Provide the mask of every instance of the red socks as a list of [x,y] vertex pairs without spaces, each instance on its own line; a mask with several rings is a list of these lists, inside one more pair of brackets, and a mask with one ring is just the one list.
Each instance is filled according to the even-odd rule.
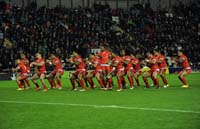
[[183,77],[181,77],[179,76],[180,81],[185,85],[187,85],[186,79]]
[[83,79],[80,79],[79,81],[82,88],[83,89],[85,89],[85,87]]
[[128,78],[128,79],[130,83],[130,86],[133,87],[134,85],[133,79],[130,75]]
[[122,80],[124,80],[120,77],[121,78],[117,78],[118,84],[118,89],[122,89]]
[[75,83],[75,79],[70,79],[73,89],[75,89],[76,88]]
[[58,80],[57,78],[57,83],[59,87],[62,87],[61,80]]
[[148,79],[144,77],[143,78],[143,79],[147,88],[149,88],[149,86]]
[[56,87],[55,83],[53,79],[48,79],[49,82],[51,86],[51,88],[55,88]]
[[164,84],[165,85],[169,84],[168,83],[166,77],[162,76],[161,77]]
[[101,79],[97,79],[98,83],[99,83],[101,88],[104,88],[104,85],[102,80]]
[[94,89],[94,83],[92,79],[93,78],[88,78],[87,80],[89,83],[92,89]]

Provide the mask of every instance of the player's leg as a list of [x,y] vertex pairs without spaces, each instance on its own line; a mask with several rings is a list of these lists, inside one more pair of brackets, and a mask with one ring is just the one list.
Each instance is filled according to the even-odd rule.
[[77,90],[75,84],[77,76],[78,73],[76,72],[75,73],[74,72],[70,78],[70,79],[72,86],[72,90],[75,91]]
[[151,72],[150,71],[148,72],[143,73],[142,77],[143,77],[144,82],[146,86],[146,88],[149,88],[148,77],[151,77]]
[[160,76],[164,84],[164,88],[168,87],[168,85],[169,87],[168,82],[165,75],[166,69],[160,69]]
[[85,88],[84,79],[83,81],[84,72],[82,70],[80,73],[79,71],[78,78],[79,82],[82,88],[80,91],[85,91],[86,89]]
[[24,81],[25,81],[28,87],[26,88],[30,89],[31,85],[30,87],[30,83],[27,77]]
[[134,72],[134,74],[133,75],[135,80],[137,84],[137,86],[140,86],[139,78],[140,74],[139,72]]
[[44,89],[43,90],[45,93],[47,91],[47,87],[45,83],[45,79],[44,81],[46,75],[43,73],[41,73],[40,77],[40,81],[41,81]]
[[61,90],[62,88],[61,77],[64,73],[64,71],[57,71],[55,77],[56,80],[58,85],[58,89]]
[[101,72],[97,72],[95,75],[96,78],[101,88],[101,89],[105,89],[105,88],[104,84],[102,80],[103,80],[102,73]]
[[56,85],[54,81],[55,75],[52,71],[48,76],[47,74],[47,78],[51,86],[51,89],[55,89],[56,87]]
[[130,89],[133,89],[134,87],[133,75],[132,70],[127,70],[126,74],[127,72],[127,77],[129,81],[130,85]]
[[93,90],[94,88],[94,83],[92,79],[94,77],[95,73],[95,71],[91,71],[93,72],[88,73],[86,76],[87,81],[90,85]]
[[[108,78],[107,77],[107,76],[112,70],[111,66],[107,66],[105,67],[106,69],[106,75],[105,76],[107,84],[106,82],[107,85],[108,83],[108,87],[106,88],[111,89],[112,89],[113,82],[112,77]],[[105,86],[107,86],[106,84]]]
[[39,91],[40,89],[40,87],[36,80],[40,77],[39,76],[36,72],[31,78],[32,82],[34,83],[36,87],[36,91]]
[[187,71],[183,70],[179,73],[178,77],[179,79],[183,84],[182,88],[183,87],[184,88],[188,88],[189,87],[187,82],[185,78],[186,75],[190,73],[187,73]]
[[160,88],[160,84],[157,76],[158,76],[158,71],[153,71],[152,76],[152,77],[154,84],[158,87],[156,88]]
[[20,90],[24,90],[24,86],[23,82],[24,78],[23,80],[22,76],[17,76],[16,81],[18,85],[18,89],[16,90],[22,91]]
[[123,76],[121,71],[117,71],[116,77],[117,76],[118,87],[117,91],[122,91],[122,79],[123,81],[122,76]]

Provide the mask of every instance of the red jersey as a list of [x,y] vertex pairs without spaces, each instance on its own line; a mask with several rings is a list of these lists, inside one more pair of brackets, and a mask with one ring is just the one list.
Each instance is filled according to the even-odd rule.
[[140,64],[140,62],[138,58],[133,58],[135,59],[132,59],[133,66],[136,71],[142,70],[141,69]]
[[62,69],[62,64],[60,59],[56,57],[52,59],[52,63],[54,66],[54,70],[57,70],[55,71]]
[[152,70],[154,71],[155,70],[159,69],[157,59],[156,57],[152,56],[149,60],[149,62],[155,62],[155,64],[150,63],[151,69]]
[[161,54],[160,53],[157,57],[156,55],[158,62],[159,68],[163,68],[167,67],[166,60],[165,61],[165,56]]
[[181,61],[181,66],[185,69],[191,69],[189,64],[188,59],[185,55],[183,55],[180,57],[178,58],[184,61],[182,63]]
[[100,59],[96,57],[90,62],[93,64],[95,64],[96,68],[95,66],[96,70],[101,70],[102,68],[100,64]]
[[73,58],[73,62],[78,63],[79,63],[76,68],[77,69],[85,69],[85,64],[83,60],[80,56],[75,57]]
[[109,56],[111,55],[111,52],[107,51],[103,51],[98,54],[98,55],[100,58],[100,63],[103,64],[107,64],[109,60]]
[[126,69],[132,69],[130,68],[134,69],[133,68],[131,60],[131,57],[129,56],[123,56],[122,58],[125,63],[126,61],[125,67],[126,65]]
[[36,59],[34,62],[37,64],[43,63],[43,62],[45,63],[41,66],[37,66],[37,70],[42,73],[46,72],[46,68],[45,61],[42,57],[41,59]]
[[26,58],[22,59],[21,58],[21,62],[25,65],[28,72],[30,72],[30,67],[29,60]]
[[112,60],[113,64],[118,64],[115,66],[117,70],[123,70],[124,68],[122,63],[122,59],[118,56],[114,57]]
[[28,74],[27,67],[21,62],[20,62],[17,67],[19,70],[21,75],[22,74]]

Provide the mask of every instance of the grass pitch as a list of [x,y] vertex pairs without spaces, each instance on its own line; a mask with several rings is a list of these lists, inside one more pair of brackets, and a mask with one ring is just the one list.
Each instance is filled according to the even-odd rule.
[[100,90],[98,84],[95,90],[88,90],[85,92],[71,91],[71,85],[66,76],[62,78],[62,81],[64,89],[60,91],[58,90],[50,90],[44,94],[42,91],[36,92],[35,87],[31,82],[32,89],[23,91],[16,91],[17,85],[15,81],[0,81],[0,129],[200,129],[200,74],[190,74],[187,78],[190,87],[187,89],[180,88],[181,84],[176,75],[168,75],[167,77],[170,84],[170,87],[166,89],[162,88],[158,90],[153,87],[149,89],[144,89],[143,81],[140,77],[141,86],[137,87],[133,90],[126,89],[121,92],[116,92],[116,79],[114,79],[115,85],[113,91],[104,91]]

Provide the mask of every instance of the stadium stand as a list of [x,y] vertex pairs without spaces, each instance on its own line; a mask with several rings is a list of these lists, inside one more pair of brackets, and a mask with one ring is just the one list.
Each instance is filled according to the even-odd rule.
[[139,58],[143,58],[147,50],[156,48],[161,50],[166,56],[175,56],[176,49],[181,49],[185,51],[188,56],[193,68],[199,69],[200,63],[199,57],[200,53],[200,8],[198,4],[185,5],[181,4],[174,6],[172,10],[162,9],[154,11],[150,6],[135,5],[128,10],[120,9],[113,9],[108,5],[100,5],[96,4],[91,8],[72,8],[56,7],[51,9],[44,7],[37,8],[37,5],[33,3],[25,8],[20,8],[16,6],[10,7],[4,2],[0,2],[0,15],[1,13],[0,22],[0,70],[7,69],[12,67],[15,59],[19,56],[19,53],[24,52],[30,60],[33,60],[35,52],[42,52],[45,57],[49,56],[50,52],[55,51],[64,61],[74,49],[78,49],[80,53],[83,57],[87,57],[91,48],[99,48],[99,45],[103,43],[108,43],[111,49],[117,53],[119,53],[120,48],[127,48],[136,53]]

